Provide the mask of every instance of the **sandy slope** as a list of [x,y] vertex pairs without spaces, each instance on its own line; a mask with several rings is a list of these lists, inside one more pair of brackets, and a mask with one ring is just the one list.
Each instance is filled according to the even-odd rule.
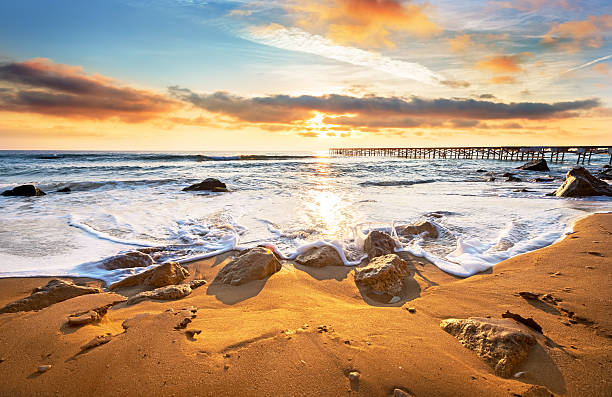
[[[83,296],[56,304],[40,311],[0,315],[0,396],[60,395],[319,395],[391,395],[395,387],[401,387],[416,396],[491,396],[521,394],[534,384],[543,385],[557,395],[612,396],[612,303],[610,299],[612,256],[612,214],[592,216],[576,224],[576,232],[558,244],[502,262],[491,272],[462,280],[445,274],[432,265],[414,258],[409,261],[415,276],[408,283],[405,301],[386,306],[363,296],[354,283],[352,269],[341,267],[312,269],[288,263],[269,279],[235,287],[212,284],[199,288],[184,300],[167,302],[146,301],[132,306],[121,304],[113,307],[99,324],[75,328],[65,327],[66,317],[105,299],[104,294]],[[527,372],[519,379],[501,379],[479,358],[439,328],[440,320],[451,317],[499,317],[506,309],[534,319],[545,329],[521,370]],[[32,288],[46,284],[48,278],[0,279],[0,306],[29,294]],[[226,255],[190,265],[191,278],[205,278],[210,281],[228,259]],[[563,300],[556,305],[530,302],[517,295],[521,291],[548,293]],[[192,313],[179,309],[197,307],[196,316],[186,329],[203,330],[194,340],[173,327]],[[80,347],[96,336],[107,333],[114,335],[110,342],[80,354]],[[347,376],[351,370],[359,370],[361,379],[351,384]],[[40,364],[53,364],[50,371],[39,375],[36,371]],[[575,312],[572,322],[564,310]],[[408,313],[407,307],[416,307],[416,313]],[[124,290],[117,293],[132,294],[136,291]]]

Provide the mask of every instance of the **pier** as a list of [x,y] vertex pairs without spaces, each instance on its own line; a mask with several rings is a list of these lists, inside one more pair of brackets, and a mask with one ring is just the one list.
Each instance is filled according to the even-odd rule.
[[360,156],[367,157],[371,156],[392,157],[415,159],[484,159],[514,161],[525,161],[545,159],[551,162],[564,162],[567,153],[569,159],[575,156],[577,164],[590,163],[592,154],[610,155],[610,163],[612,163],[612,146],[541,146],[537,147],[517,146],[501,146],[499,147],[442,147],[400,148],[329,148],[329,154],[343,156]]

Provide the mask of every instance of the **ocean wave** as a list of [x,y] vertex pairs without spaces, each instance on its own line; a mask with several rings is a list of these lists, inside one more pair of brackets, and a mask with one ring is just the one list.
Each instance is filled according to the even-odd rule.
[[396,186],[410,186],[418,184],[422,184],[433,183],[437,180],[429,179],[425,180],[413,180],[407,181],[409,180],[387,181],[369,181],[360,183],[359,185],[364,186],[377,186],[381,187]]
[[276,154],[272,155],[256,154],[230,155],[231,156],[185,153],[127,153],[122,153],[14,153],[9,156],[25,159],[48,160],[105,161],[119,161],[124,160],[147,161],[234,161],[238,160],[243,161],[267,161],[277,160],[310,159],[318,157],[311,155],[288,155]]

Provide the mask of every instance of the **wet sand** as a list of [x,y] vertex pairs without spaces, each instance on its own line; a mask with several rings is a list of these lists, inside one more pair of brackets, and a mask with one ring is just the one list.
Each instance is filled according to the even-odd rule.
[[[448,275],[426,261],[403,254],[413,273],[406,286],[404,300],[394,304],[383,304],[365,295],[355,284],[351,267],[310,268],[285,261],[283,269],[268,279],[233,287],[212,282],[217,272],[231,259],[232,253],[187,265],[191,279],[205,278],[210,283],[193,291],[187,298],[173,301],[145,301],[131,306],[121,303],[111,308],[101,322],[74,328],[65,326],[68,315],[89,309],[107,299],[107,294],[83,295],[35,312],[0,314],[0,396],[93,395],[273,395],[284,396],[391,395],[396,387],[418,396],[488,396],[523,395],[535,385],[542,385],[556,395],[583,396],[612,396],[612,304],[611,297],[612,214],[597,214],[576,222],[575,232],[557,244],[504,261],[487,273],[463,279]],[[447,318],[487,317],[498,318],[507,310],[532,318],[543,327],[543,334],[520,369],[526,373],[517,379],[499,378],[485,362],[440,328],[440,321]],[[26,296],[52,278],[0,278],[0,306]],[[558,303],[526,300],[517,294],[522,291],[552,295]],[[95,337],[110,334],[110,342],[84,351],[80,348]],[[360,381],[349,381],[350,371],[360,371]],[[139,291],[135,288],[114,291],[129,296]],[[174,329],[185,317],[193,320],[184,328]],[[53,365],[47,372],[39,373],[37,367],[47,364]],[[195,338],[185,334],[186,330],[202,330]],[[96,280],[76,279],[77,283],[97,284]]]

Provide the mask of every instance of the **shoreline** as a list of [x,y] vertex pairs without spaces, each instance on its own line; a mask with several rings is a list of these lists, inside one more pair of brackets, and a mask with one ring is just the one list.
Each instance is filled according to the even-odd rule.
[[[289,262],[269,278],[235,287],[215,284],[215,275],[230,259],[232,252],[186,264],[190,280],[203,278],[210,282],[179,301],[146,301],[128,306],[124,302],[112,307],[99,323],[68,330],[64,324],[68,315],[91,306],[104,294],[87,295],[60,302],[39,311],[0,314],[0,395],[37,395],[105,393],[111,395],[127,394],[266,395],[391,395],[397,386],[415,396],[436,395],[526,395],[538,384],[556,395],[608,395],[612,389],[612,313],[610,271],[612,252],[612,213],[586,215],[573,223],[573,231],[551,245],[504,260],[487,271],[464,279],[447,274],[422,258],[399,252],[407,261],[412,274],[401,302],[385,305],[366,295],[354,284],[353,267],[335,266],[312,268]],[[525,372],[518,379],[498,377],[478,356],[440,329],[439,322],[447,318],[487,317],[498,318],[506,309],[534,319],[545,331],[518,372]],[[54,277],[0,278],[0,306],[25,296]],[[173,328],[182,308],[197,307],[197,315],[189,326],[203,331],[194,339]],[[528,301],[517,294],[524,291],[551,295],[559,300],[554,306]],[[81,354],[79,348],[96,336],[111,333],[111,341]],[[354,369],[362,374],[357,388],[346,376]],[[53,366],[47,373],[37,374],[35,368],[48,363]],[[115,291],[130,297],[139,289],[126,288]],[[77,279],[81,283],[95,285],[99,280]]]

